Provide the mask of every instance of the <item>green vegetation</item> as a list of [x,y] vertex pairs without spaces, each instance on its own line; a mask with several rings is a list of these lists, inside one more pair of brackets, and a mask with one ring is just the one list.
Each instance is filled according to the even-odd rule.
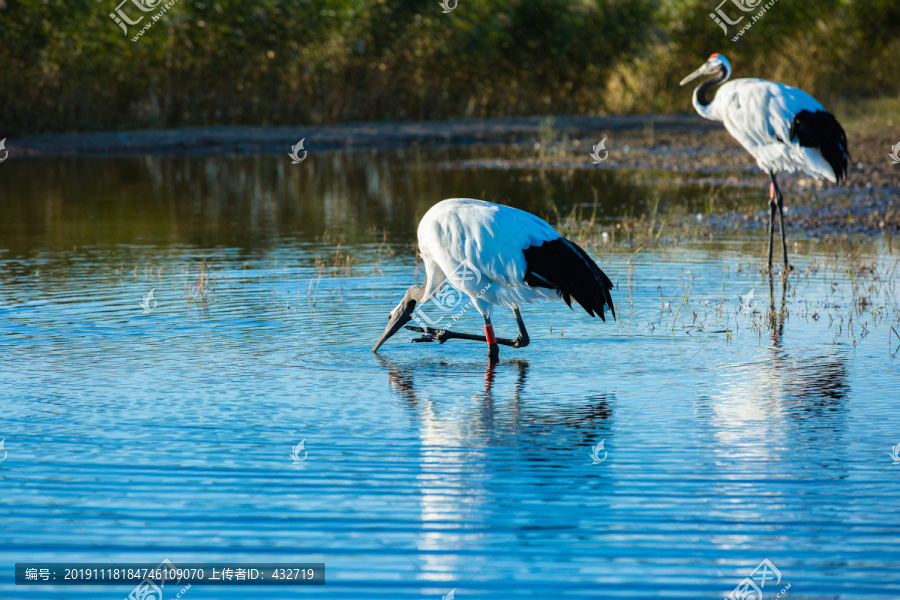
[[[392,119],[424,119],[532,114],[655,112],[688,110],[687,95],[676,83],[715,50],[728,56],[738,76],[761,76],[800,86],[826,100],[897,93],[900,81],[900,5],[894,0],[780,0],[737,42],[730,41],[709,17],[717,0],[461,0],[453,13],[443,14],[437,0],[179,0],[135,42],[131,39],[151,17],[129,1],[122,10],[133,19],[147,15],[127,36],[110,17],[120,0],[0,0],[0,130],[3,134],[203,125],[262,125]],[[142,0],[160,6],[168,0]],[[729,4],[729,14],[742,14]]]
[[[735,42],[731,39],[748,20],[751,13],[739,25],[730,27],[727,37],[709,17],[721,0],[664,0],[655,17],[660,31],[656,43],[642,55],[620,66],[617,75],[610,79],[612,110],[619,112],[669,112],[689,108],[677,83],[713,52],[725,54],[731,62],[735,77],[761,77],[803,88],[828,105],[837,100],[896,94],[900,91],[900,62],[896,58],[900,49],[900,4],[895,0],[778,0]],[[729,1],[722,10],[734,19],[743,14]],[[766,6],[768,0],[734,0],[749,5]]]

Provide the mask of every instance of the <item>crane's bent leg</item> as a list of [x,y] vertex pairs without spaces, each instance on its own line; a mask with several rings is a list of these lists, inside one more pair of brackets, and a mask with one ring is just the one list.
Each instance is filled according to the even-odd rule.
[[499,351],[499,345],[503,345],[518,348],[523,348],[531,342],[527,332],[519,308],[513,308],[519,332],[518,336],[514,339],[498,338],[494,335],[493,327],[488,317],[484,317],[485,325],[485,336],[453,332],[448,330],[440,330],[427,327],[406,326],[406,329],[426,334],[419,338],[412,340],[414,342],[436,342],[443,343],[451,339],[461,339],[475,341],[486,342],[490,344],[489,357],[493,356],[495,361]]
[[525,347],[531,342],[527,332],[520,312],[517,306],[511,310],[513,310],[516,320],[519,332],[519,334],[512,342],[513,347],[518,348]]
[[[486,342],[487,340],[486,335],[477,335],[455,332],[448,330],[436,329],[429,327],[405,326],[407,330],[425,334],[421,337],[412,340],[412,342],[434,342],[443,343],[452,339],[460,339],[473,341]],[[500,338],[495,338],[498,344],[517,348],[526,346],[528,343],[527,336],[523,339],[521,335],[514,339]]]
[[776,199],[776,186],[777,188],[774,172],[770,172],[771,183],[770,186],[770,198],[769,202],[770,212],[768,248],[768,268],[770,272],[772,268],[773,241],[774,235],[775,217],[777,208]]
[[772,176],[772,180],[776,197],[777,205],[779,212],[779,222],[780,226],[783,250],[783,256],[785,268],[784,270],[786,274],[791,268],[789,264],[787,251],[785,225],[783,207],[783,203],[784,201],[782,193],[777,183],[774,174]]

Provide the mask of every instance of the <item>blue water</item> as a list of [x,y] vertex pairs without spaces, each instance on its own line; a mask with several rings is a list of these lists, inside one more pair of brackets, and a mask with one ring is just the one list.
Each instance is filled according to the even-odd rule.
[[[614,282],[618,320],[604,323],[558,303],[526,307],[523,314],[533,343],[524,349],[501,348],[501,363],[489,368],[481,343],[411,344],[412,332],[397,333],[376,356],[369,351],[404,290],[423,276],[413,251],[415,224],[429,205],[446,196],[467,195],[507,202],[548,216],[592,200],[589,189],[597,189],[613,232],[618,195],[606,196],[607,185],[633,198],[660,193],[686,204],[699,201],[689,185],[592,170],[527,183],[510,172],[454,169],[456,155],[329,154],[290,170],[273,157],[18,162],[0,184],[0,347],[3,353],[0,433],[8,457],[0,465],[0,597],[31,599],[126,598],[132,586],[45,587],[12,585],[15,562],[325,562],[328,583],[314,587],[192,586],[184,598],[441,598],[454,589],[456,598],[723,598],[767,558],[781,578],[767,581],[762,597],[807,598],[900,598],[900,467],[889,454],[900,441],[897,344],[896,253],[885,240],[865,240],[843,249],[811,240],[792,250],[795,268],[786,288],[758,272],[762,231],[746,232],[729,241],[636,246],[598,243],[589,249]],[[498,335],[514,335],[513,316],[502,309],[494,317]],[[453,329],[478,333],[481,318],[470,309]],[[303,439],[307,459],[295,465],[291,449]],[[197,284],[205,259],[210,285]],[[600,441],[599,463],[589,455]]]

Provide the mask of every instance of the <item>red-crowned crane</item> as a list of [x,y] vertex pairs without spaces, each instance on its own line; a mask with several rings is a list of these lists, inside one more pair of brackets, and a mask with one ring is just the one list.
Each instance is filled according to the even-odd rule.
[[[757,160],[757,165],[771,177],[768,267],[771,271],[775,213],[778,209],[783,248],[785,271],[789,271],[784,225],[783,197],[776,179],[776,172],[803,172],[815,178],[837,183],[847,175],[849,154],[846,134],[834,116],[826,111],[812,96],[799,89],[761,79],[738,79],[725,84],[731,73],[730,62],[720,54],[712,54],[704,65],[681,81],[680,86],[700,76],[714,76],[699,85],[693,92],[693,106],[702,117],[723,123],[728,132]],[[709,100],[706,94],[713,87],[722,84],[713,99]]]
[[[571,307],[573,298],[592,316],[599,315],[604,322],[606,308],[616,317],[611,296],[612,282],[582,248],[559,234],[545,221],[527,212],[515,208],[472,199],[448,199],[435,204],[423,217],[418,228],[419,251],[425,266],[424,285],[409,287],[402,300],[390,313],[388,326],[371,351],[376,352],[386,340],[412,319],[416,305],[433,299],[446,281],[468,296],[483,318],[485,335],[481,336],[424,327],[406,327],[426,335],[412,341],[442,343],[450,339],[462,339],[488,342],[488,360],[496,362],[499,356],[499,344],[519,348],[529,345],[529,339],[519,310],[523,304],[561,297]],[[515,339],[496,338],[491,322],[492,311],[495,304],[512,308],[520,332]]]

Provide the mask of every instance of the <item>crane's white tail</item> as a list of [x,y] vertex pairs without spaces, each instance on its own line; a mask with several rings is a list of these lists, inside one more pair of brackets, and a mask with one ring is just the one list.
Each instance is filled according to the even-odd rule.
[[801,146],[819,149],[821,153],[833,170],[836,179],[839,183],[847,174],[848,168],[849,151],[845,131],[834,116],[830,113],[821,110],[814,113],[807,110],[802,110],[794,117],[790,129],[790,140],[796,139]]
[[572,297],[593,317],[596,312],[605,322],[605,308],[609,309],[611,314],[615,319],[615,313],[610,291],[613,286],[611,281],[580,246],[563,237],[545,242],[539,246],[531,246],[523,251],[527,263],[524,282],[533,287],[542,287],[555,290],[571,308]]

